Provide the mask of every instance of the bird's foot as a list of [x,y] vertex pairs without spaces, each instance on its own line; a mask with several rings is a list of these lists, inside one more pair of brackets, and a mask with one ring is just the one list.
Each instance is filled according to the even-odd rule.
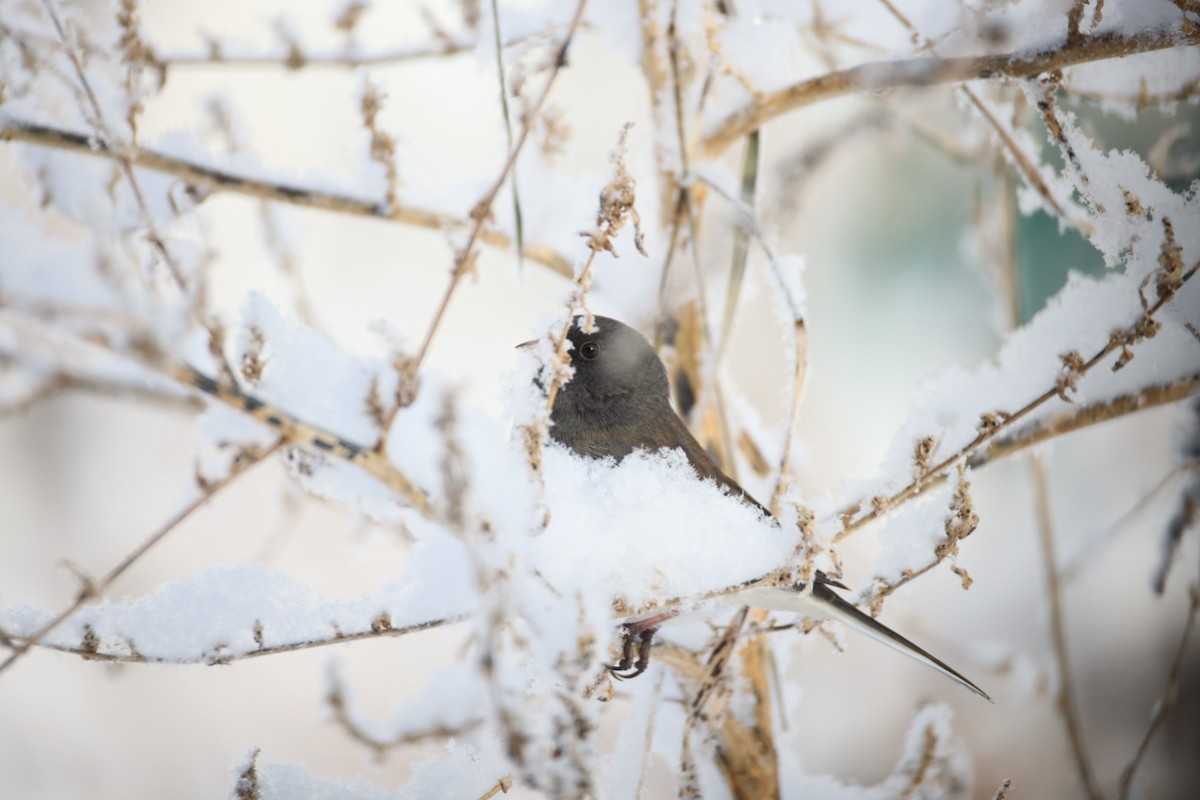
[[632,625],[622,625],[623,639],[621,657],[617,664],[607,666],[614,678],[621,680],[627,680],[638,676],[645,672],[649,665],[651,649],[654,635],[658,627],[636,627]]

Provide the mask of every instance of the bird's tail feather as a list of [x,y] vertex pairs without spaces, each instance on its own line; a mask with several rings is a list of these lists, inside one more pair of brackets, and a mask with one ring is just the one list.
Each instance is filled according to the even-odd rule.
[[901,635],[866,614],[821,583],[816,583],[811,594],[787,587],[755,587],[734,595],[739,602],[772,610],[797,613],[814,618],[836,620],[934,669],[992,703],[991,698],[974,683],[942,661]]

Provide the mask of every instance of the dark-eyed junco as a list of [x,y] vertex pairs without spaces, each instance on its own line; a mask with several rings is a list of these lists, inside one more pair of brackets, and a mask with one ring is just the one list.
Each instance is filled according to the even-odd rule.
[[[594,331],[583,331],[583,316],[576,319],[568,334],[572,347],[569,354],[575,374],[556,394],[552,410],[551,436],[583,456],[623,458],[636,449],[655,451],[664,448],[681,448],[699,477],[711,480],[770,517],[770,512],[720,469],[670,406],[667,371],[651,345],[638,331],[612,318],[593,316]],[[835,619],[935,669],[983,697],[991,700],[979,687],[940,660],[844,600],[833,589],[846,587],[817,571],[811,592],[805,592],[803,583],[793,587],[755,587],[736,596],[747,605],[801,613],[810,617]],[[667,615],[659,615],[649,626],[635,622],[626,626],[640,637],[644,649],[631,675],[644,671],[655,624]],[[633,637],[629,638],[620,668],[629,669]]]

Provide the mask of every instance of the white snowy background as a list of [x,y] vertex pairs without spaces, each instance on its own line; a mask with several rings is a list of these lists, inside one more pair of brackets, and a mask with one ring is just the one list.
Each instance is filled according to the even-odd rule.
[[[1200,789],[1200,645],[1180,649],[1198,579],[1194,517],[1176,549],[1164,547],[1172,521],[1199,502],[1200,417],[1193,395],[1200,370],[1200,217],[1195,4],[1162,0],[838,3],[591,0],[514,171],[526,259],[496,237],[516,238],[511,178],[495,197],[476,263],[456,289],[418,370],[415,400],[391,414],[404,363],[422,348],[479,202],[502,174],[509,143],[500,103],[492,3],[85,2],[2,0],[0,13],[0,535],[0,662],[149,537],[214,486],[221,487],[116,580],[0,671],[0,797],[482,797],[502,783],[514,796],[745,796],[747,784],[719,770],[726,714],[748,726],[758,719],[738,655],[701,721],[686,716],[698,686],[678,661],[687,647],[703,662],[736,609],[707,595],[798,562],[798,507],[813,511],[816,565],[842,571],[851,597],[976,680],[995,704],[838,627],[766,633],[775,782],[782,797],[1194,797]],[[635,455],[616,467],[546,446],[535,476],[519,431],[545,410],[533,383],[539,361],[513,346],[560,328],[587,262],[587,307],[653,333],[664,318],[699,313],[709,331],[696,376],[701,413],[720,400],[732,440],[753,440],[767,470],[736,447],[737,478],[766,504],[785,472],[778,526],[695,478],[680,454]],[[850,91],[764,120],[752,216],[741,204],[743,134],[721,153],[708,144],[727,116],[809,78],[862,64],[994,53],[1051,53],[1105,37],[1136,42],[1162,35],[1192,44],[1086,61],[1052,88],[1031,77],[881,90],[905,69],[882,67]],[[958,476],[869,520],[871,503],[912,482],[917,440],[933,436],[932,465],[971,445],[984,414],[1012,413],[1056,386],[1062,390],[996,437],[1124,396],[1148,406],[966,471],[976,528],[952,556],[890,593],[945,542]],[[426,513],[355,466],[310,446],[278,447],[272,427],[179,381],[182,364],[229,385],[216,348],[246,393],[305,423],[370,448],[430,498]],[[541,92],[577,2],[499,2],[512,136]],[[178,170],[135,167],[136,192],[112,157],[63,149],[46,129],[77,133],[137,160],[137,148],[245,178],[400,209],[398,222],[199,187]],[[650,608],[682,598],[694,614],[662,631],[651,671],[631,682],[607,684],[620,608]],[[624,169],[635,184],[644,257],[630,221],[592,262],[582,232],[596,233],[600,191]],[[1157,329],[1077,375],[1061,356],[1090,358],[1152,309]],[[736,231],[749,231],[747,274],[739,295],[727,290]],[[807,330],[802,393],[793,429],[797,314]],[[372,131],[393,138],[395,182],[371,150]],[[679,180],[698,210],[671,238]],[[1054,539],[1058,613],[1049,594],[1044,533]],[[715,358],[730,297],[737,297],[728,346]],[[1136,756],[1157,708],[1165,710],[1144,755]],[[383,98],[377,118],[364,123],[364,96]],[[417,211],[457,223],[410,225]],[[1057,613],[1068,661],[1051,635]],[[1058,705],[1065,667],[1071,709]]]

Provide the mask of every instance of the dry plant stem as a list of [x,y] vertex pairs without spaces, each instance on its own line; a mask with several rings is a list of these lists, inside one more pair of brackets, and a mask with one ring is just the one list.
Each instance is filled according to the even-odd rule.
[[1184,658],[1200,607],[1200,584],[1190,586],[1188,612],[1175,656],[1172,662],[1162,694],[1154,705],[1151,720],[1132,760],[1122,773],[1118,793],[1119,800],[1126,800],[1131,796],[1132,782],[1155,734],[1168,714],[1176,697]]
[[528,138],[566,60],[567,53],[580,22],[588,0],[579,0],[566,32],[556,51],[552,67],[539,96],[530,109],[498,177],[484,197],[471,212],[473,222],[466,242],[456,255],[450,282],[439,304],[424,340],[410,366],[411,372],[415,375],[425,357],[443,318],[453,295],[462,278],[470,271],[475,259],[475,245],[491,212],[491,207],[507,180],[525,143]]
[[[1011,157],[1015,166],[1029,186],[1035,190],[1056,216],[1087,237],[1094,231],[1089,221],[1071,219],[1052,193],[1038,169],[1020,149],[1009,133],[976,93],[966,83],[957,87],[992,128]],[[888,10],[913,36],[914,41],[921,43],[921,48],[935,56],[934,44],[920,34],[910,20],[889,0],[880,0]],[[1078,35],[1078,24],[1072,27],[1073,35],[1068,37],[1068,41],[1075,41]]]
[[347,707],[347,700],[340,682],[335,682],[326,699],[333,713],[334,720],[350,738],[362,744],[372,751],[378,761],[382,761],[388,750],[432,740],[444,740],[465,735],[483,724],[484,719],[476,719],[457,726],[439,725],[417,731],[411,731],[385,739],[380,739],[362,728],[353,717]]
[[657,720],[657,714],[662,702],[662,689],[666,675],[665,671],[660,670],[649,706],[647,723],[643,743],[643,750],[644,756],[641,763],[638,782],[633,797],[638,798],[643,797],[643,790],[653,748],[653,743]]
[[153,534],[127,555],[101,578],[99,582],[85,581],[74,602],[31,635],[13,647],[12,652],[0,665],[1,673],[63,623],[80,608],[98,598],[125,572],[152,548],[224,488],[232,484],[252,466],[267,458],[278,450],[282,442],[278,441],[261,452],[250,453],[245,461],[235,463],[226,477],[203,487],[200,494],[176,513]]
[[[1045,429],[1040,425],[994,442],[990,448],[973,454],[966,462],[969,469],[976,469],[1029,448],[1048,439],[1139,411],[1184,399],[1200,387],[1200,375],[1194,375],[1174,384],[1149,387],[1132,396],[1124,396],[1113,401],[1096,404],[1045,422]],[[639,608],[619,607],[616,612],[619,617],[645,614],[681,604],[698,602],[729,595],[753,586],[783,585],[794,581],[794,573],[791,567],[786,567],[766,575],[738,584],[704,593],[697,596],[672,598],[659,603]],[[917,491],[905,499],[911,499],[945,482],[947,474],[941,473],[922,483]],[[932,564],[903,580],[907,582],[932,568]]]
[[[501,33],[498,0],[491,0],[492,15],[499,95],[506,136],[506,143],[509,150],[513,148],[513,138]],[[513,198],[514,228],[519,271],[523,269],[522,253],[524,245],[523,221],[515,166],[511,175],[511,182]]]
[[1005,779],[998,788],[992,799],[993,800],[1006,800],[1008,793],[1012,786],[1012,782],[1011,779]]
[[[736,226],[734,232],[733,251],[722,322],[714,358],[718,366],[727,347],[731,334],[748,262],[750,233],[742,226]],[[742,168],[741,202],[753,213],[759,172],[760,130],[754,130],[747,136]]]
[[1039,534],[1046,579],[1051,635],[1058,675],[1058,690],[1055,704],[1063,720],[1079,779],[1090,800],[1103,800],[1103,795],[1099,788],[1086,751],[1078,707],[1076,703],[1063,610],[1062,587],[1058,570],[1049,493],[1044,465],[1040,457],[1032,455],[1029,459]]
[[912,88],[974,80],[1005,78],[1025,78],[1079,64],[1182,46],[1200,44],[1200,26],[1185,26],[1178,30],[1167,29],[1146,31],[1133,35],[1113,34],[1083,35],[1052,50],[1029,55],[1019,53],[943,58],[922,58],[870,63],[821,75],[764,96],[719,122],[700,144],[706,157],[715,157],[747,133],[788,112],[828,99],[864,92],[875,92],[908,87]]
[[1137,394],[1120,396],[1111,400],[1080,407],[1068,413],[1054,417],[995,441],[985,450],[973,454],[967,461],[968,468],[975,469],[1050,439],[1107,421],[1140,411],[1184,400],[1200,389],[1200,373],[1179,379],[1173,383],[1143,387]]
[[[976,437],[936,465],[923,472],[907,486],[894,494],[871,503],[871,509],[857,518],[848,518],[865,504],[860,502],[843,511],[844,526],[834,537],[834,543],[839,542],[868,523],[882,516],[900,504],[912,499],[930,488],[933,482],[945,477],[941,474],[959,462],[967,459],[982,446],[997,438],[999,434],[1013,428],[1015,424],[1052,399],[1060,396],[1060,389],[1056,384],[1019,409],[992,425],[982,428]],[[1089,359],[1081,364],[1075,372],[1077,378],[1082,378],[1107,356],[1129,344],[1122,336],[1129,331],[1118,331],[1111,335],[1108,342]],[[1180,287],[1194,276],[1200,265],[1198,261],[1181,278],[1178,287],[1159,299],[1145,310],[1141,319],[1131,329],[1145,322],[1153,322],[1154,315],[1174,297]]]
[[[669,95],[668,89],[669,73],[668,66],[660,47],[665,48],[662,31],[656,22],[656,10],[660,0],[638,0],[639,28],[642,40],[641,61],[642,74],[645,79],[652,108],[652,117],[656,124],[667,117],[667,113],[664,109],[666,99]],[[655,146],[655,158],[660,188],[660,205],[663,226],[671,222],[670,209],[677,204],[678,178],[673,165],[668,163],[665,148],[660,144]],[[669,260],[673,246],[666,251]]]
[[[778,777],[774,757],[766,758],[756,729],[744,723],[733,712],[718,715],[711,714],[701,717],[707,722],[710,734],[717,739],[716,761],[727,781],[733,796],[739,800],[756,800],[760,798],[778,796]],[[680,683],[684,695],[700,696],[703,685],[712,678],[712,656],[705,664],[696,652],[676,645],[660,644],[655,649],[657,660],[672,669]],[[691,724],[685,726],[685,754],[683,758],[685,775],[695,778],[685,771],[689,765],[694,766],[694,761],[687,752],[691,746]],[[733,646],[735,641],[723,635],[722,640]],[[681,791],[681,796],[697,796],[694,791],[691,795]]]
[[53,24],[61,44],[71,63],[90,111],[91,121],[96,137],[120,168],[130,188],[152,245],[159,255],[179,289],[187,290],[187,283],[181,269],[170,253],[149,209],[133,169],[133,164],[126,147],[117,140],[105,122],[102,110],[87,78],[80,54],[60,19],[54,5],[54,0],[41,0],[43,8]]
[[[555,356],[559,363],[566,363],[568,335],[574,320],[574,308],[571,308],[566,321],[554,340],[555,348]],[[564,376],[559,370],[555,370],[547,395],[546,411],[549,415],[553,408],[554,402],[565,381]],[[592,248],[582,269],[574,281],[577,287],[587,286],[596,255],[600,251]]]
[[[1185,467],[1181,465],[1171,469],[1152,487],[1124,512],[1113,520],[1103,531],[1096,544],[1079,553],[1060,570],[1061,579],[1064,584],[1070,584],[1083,574],[1085,567],[1100,555],[1122,531],[1134,527],[1128,524],[1137,516],[1146,510],[1150,505],[1171,482]],[[1156,593],[1161,594],[1156,588]]]
[[898,800],[907,800],[912,797],[924,782],[935,760],[938,741],[937,737],[933,730],[932,726],[928,726],[923,729],[922,748],[917,763],[913,769],[906,785],[898,796]]
[[237,387],[215,381],[189,366],[175,365],[167,369],[167,374],[182,383],[206,394],[269,425],[280,435],[287,444],[308,446],[319,452],[330,454],[356,465],[391,489],[396,495],[427,518],[439,522],[426,494],[395,467],[380,450],[354,443],[298,419],[284,411],[243,392]]
[[[221,191],[323,211],[394,222],[434,230],[444,230],[465,224],[463,220],[427,210],[401,206],[388,207],[386,202],[257,179],[221,170],[144,148],[139,148],[127,157],[134,166],[176,176],[207,194]],[[0,141],[17,141],[91,156],[114,157],[112,148],[103,141],[97,142],[84,134],[0,115]],[[571,277],[571,262],[546,246],[526,245],[522,252],[524,258],[541,264],[566,277]],[[510,249],[513,244],[511,237],[497,230],[483,228],[478,235],[478,241],[500,249]]]
[[1009,133],[991,111],[970,87],[962,85],[960,89],[972,105],[984,118],[992,128],[1009,154],[1023,179],[1043,200],[1054,212],[1057,218],[1087,237],[1094,233],[1094,226],[1088,221],[1071,217],[1053,195],[1038,169],[1019,148]]
[[480,796],[479,800],[489,800],[501,793],[507,794],[514,784],[513,776],[510,774],[500,779],[495,785],[482,795]]
[[111,382],[65,374],[57,374],[35,392],[15,403],[0,407],[0,420],[10,417],[20,416],[40,404],[63,394],[76,391],[104,397],[138,400],[163,406],[193,411],[203,410],[203,402],[193,396],[160,391],[149,387]]
[[[354,68],[369,66],[389,66],[456,55],[475,51],[480,42],[473,37],[441,41],[437,45],[417,46],[370,54],[340,53],[300,53],[296,56],[284,56],[241,54],[227,54],[219,47],[209,54],[170,54],[155,57],[155,63],[165,68],[243,68],[250,67],[281,68],[293,71],[309,67]],[[522,43],[527,37],[516,37],[502,44],[506,48]]]
[[192,665],[226,665],[234,662],[323,647],[361,640],[403,636],[466,621],[466,614],[443,618],[426,620],[408,625],[395,627],[382,627],[376,619],[362,630],[349,632],[335,631],[331,636],[296,641],[265,647],[242,653],[222,653],[220,645],[215,646],[212,652],[200,653],[193,657],[168,658],[164,657],[149,657],[135,651],[109,652],[84,648],[50,644],[43,644],[44,648],[79,656],[86,660],[114,663],[135,664]]
[[[1025,436],[1002,441],[967,461],[968,468],[975,469],[999,458],[1025,449],[1052,437],[1135,411],[1187,398],[1196,388],[1200,388],[1200,376],[1195,376],[1185,381],[1165,387],[1149,387],[1136,397],[1125,396],[1109,402],[1083,408],[1059,421],[1051,420],[1044,425],[1035,427]],[[897,581],[882,588],[874,597],[881,600],[939,565],[947,556],[937,556],[919,569],[909,570]],[[1069,581],[1079,573],[1080,562],[1060,573],[1060,581]],[[942,474],[922,487],[921,494],[945,483],[947,475]]]
[[[739,787],[743,796],[761,798],[778,798],[780,794],[777,753],[774,738],[774,724],[770,682],[770,667],[773,659],[766,636],[758,635],[749,638],[741,649],[742,670],[753,705],[754,723],[750,730],[755,749],[753,755],[758,777],[753,784]],[[762,609],[756,609],[751,612],[753,621],[760,624],[767,618],[768,612]]]

